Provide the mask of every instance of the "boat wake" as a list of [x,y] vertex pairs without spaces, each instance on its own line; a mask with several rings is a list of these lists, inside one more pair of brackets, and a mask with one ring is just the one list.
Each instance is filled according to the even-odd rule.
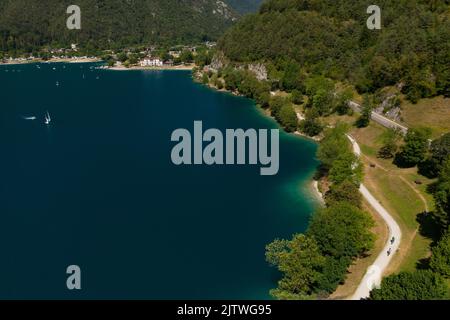
[[22,119],[27,120],[36,120],[36,117],[34,116],[27,117],[23,116],[22,115]]

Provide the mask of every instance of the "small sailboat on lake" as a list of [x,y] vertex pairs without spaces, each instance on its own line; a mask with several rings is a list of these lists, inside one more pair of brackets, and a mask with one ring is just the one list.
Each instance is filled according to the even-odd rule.
[[45,117],[45,124],[48,125],[51,123],[51,118],[49,113],[47,110]]

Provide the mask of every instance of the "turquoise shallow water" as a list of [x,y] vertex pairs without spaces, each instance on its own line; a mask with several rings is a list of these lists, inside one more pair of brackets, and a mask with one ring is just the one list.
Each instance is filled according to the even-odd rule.
[[[172,130],[179,128],[193,128],[193,120],[202,120],[205,128],[257,128],[276,128],[274,121],[264,116],[249,100],[213,91],[193,82],[189,72],[153,71],[116,72],[91,69],[91,64],[39,64],[18,66],[0,66],[0,243],[2,255],[0,266],[0,298],[70,299],[74,298],[173,299],[254,299],[269,298],[268,291],[276,285],[277,275],[264,261],[264,246],[273,239],[304,231],[316,204],[309,192],[308,184],[317,164],[314,155],[317,145],[304,139],[282,133],[280,144],[280,170],[277,176],[260,176],[258,166],[217,166],[175,167],[170,160]],[[66,267],[73,264],[80,265],[82,272],[82,290],[75,292],[66,289]],[[43,118],[47,109],[54,120],[49,128],[44,125]],[[37,116],[35,121],[23,120],[24,116]]]

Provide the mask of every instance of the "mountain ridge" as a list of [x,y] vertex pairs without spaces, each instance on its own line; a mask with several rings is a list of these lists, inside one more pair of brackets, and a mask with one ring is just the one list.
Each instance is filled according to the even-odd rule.
[[81,30],[67,30],[66,21],[69,16],[65,11],[72,2],[67,0],[0,0],[0,50],[29,52],[43,46],[66,46],[71,43],[78,43],[83,46],[99,48],[123,47],[129,45],[144,44],[171,44],[190,43],[217,39],[221,34],[239,18],[239,14],[224,1],[208,0],[80,0],[76,3],[81,8]]
[[258,13],[246,16],[228,30],[219,42],[219,48],[233,63],[250,63],[256,61],[262,61],[270,65],[273,74],[284,71],[291,62],[298,65],[305,73],[320,74],[339,81],[348,81],[355,85],[359,92],[373,92],[386,86],[399,85],[412,101],[441,94],[450,96],[450,43],[450,21],[448,13],[450,9],[449,2],[444,0],[430,2],[418,0],[403,0],[395,1],[381,0],[377,3],[382,9],[382,30],[367,30],[366,21],[369,17],[366,11],[371,2],[364,0],[337,0],[332,2],[324,0],[269,0],[264,2]]

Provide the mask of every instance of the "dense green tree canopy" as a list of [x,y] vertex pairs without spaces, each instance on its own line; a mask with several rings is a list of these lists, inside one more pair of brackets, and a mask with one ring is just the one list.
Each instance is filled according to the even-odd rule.
[[369,230],[374,223],[370,215],[351,205],[345,202],[341,202],[331,207],[320,210],[312,217],[308,230],[308,234],[316,240],[322,252],[338,259],[343,257],[352,258],[360,256],[372,249],[374,242],[374,236]]
[[412,167],[424,161],[426,158],[427,153],[429,144],[429,140],[431,136],[431,131],[427,128],[414,128],[409,130],[405,138],[405,144],[397,155],[395,161],[399,165],[403,167]]
[[224,2],[226,2],[230,5],[236,10],[240,13],[244,14],[257,11],[261,4],[264,0],[227,0]]
[[335,184],[331,185],[330,190],[326,193],[325,198],[326,202],[328,206],[332,206],[340,202],[345,202],[350,204],[358,208],[362,208],[362,196],[356,184],[348,179],[339,184]]
[[447,292],[448,288],[443,278],[437,274],[427,270],[420,270],[413,272],[403,272],[399,274],[388,277],[382,280],[381,288],[372,290],[371,295],[371,299],[376,300],[439,300],[448,298]]
[[430,268],[435,272],[440,274],[446,278],[450,278],[450,233],[448,230],[438,243],[436,247],[433,248],[432,252],[432,256],[430,260]]
[[231,8],[223,8],[218,2],[211,0],[135,0],[131,1],[113,0],[77,0],[76,4],[80,7],[82,20],[81,30],[67,30],[66,21],[69,16],[66,12],[68,6],[74,3],[68,0],[0,0],[0,50],[12,52],[31,52],[36,49],[44,46],[67,47],[72,43],[77,43],[85,47],[89,46],[102,49],[123,47],[131,45],[174,44],[184,44],[214,39],[218,38],[237,16]]
[[298,126],[298,119],[296,114],[293,108],[290,104],[285,104],[287,105],[282,106],[277,119],[279,122],[287,132],[294,132],[297,130]]
[[434,191],[435,207],[435,214],[440,222],[441,222],[442,226],[447,227],[450,225],[450,157],[443,165],[440,173],[438,182]]
[[386,159],[393,159],[398,150],[400,141],[402,137],[400,130],[396,129],[387,129],[382,136],[383,144],[378,153],[378,157]]
[[295,235],[291,241],[281,240],[277,240],[266,247],[266,255],[267,261],[273,265],[278,267],[279,271],[283,273],[283,277],[280,281],[277,289],[273,290],[271,294],[280,299],[290,298],[293,299],[300,299],[311,294],[319,279],[321,270],[325,263],[325,259],[321,254],[317,245],[314,240],[303,235]]
[[273,63],[282,71],[287,61],[295,60],[309,74],[321,74],[337,80],[347,80],[355,85],[361,92],[374,91],[379,88],[398,83],[403,83],[403,92],[413,101],[438,94],[450,95],[450,20],[448,14],[449,2],[444,0],[429,1],[419,0],[381,0],[376,3],[382,10],[382,30],[367,30],[366,21],[369,16],[366,12],[368,6],[372,4],[364,0],[269,0],[262,5],[259,14],[250,15],[244,18],[225,34],[219,44],[220,49],[234,62],[264,61]]
[[359,118],[356,123],[356,124],[359,128],[363,128],[367,127],[370,123],[371,118],[373,109],[373,103],[369,96],[365,95],[363,99],[363,102],[361,106],[361,114]]
[[348,150],[349,151],[342,152],[335,160],[329,172],[328,176],[331,182],[335,184],[339,184],[347,180],[351,181],[353,184],[358,185],[362,182],[362,165],[357,156],[353,152]]
[[341,154],[345,153],[350,150],[350,143],[345,135],[347,131],[347,127],[343,124],[338,124],[335,128],[327,130],[324,138],[321,143],[317,152],[317,156],[320,161],[325,168],[330,169],[332,168],[333,164]]
[[323,130],[323,126],[318,118],[319,114],[318,113],[315,109],[307,109],[305,114],[305,118],[304,120],[300,122],[300,127],[301,131],[308,135],[312,137],[317,135],[321,133]]
[[433,176],[437,176],[442,168],[444,163],[450,156],[450,133],[447,133],[438,139],[434,140],[431,144],[430,151],[431,155],[430,160],[430,164]]

